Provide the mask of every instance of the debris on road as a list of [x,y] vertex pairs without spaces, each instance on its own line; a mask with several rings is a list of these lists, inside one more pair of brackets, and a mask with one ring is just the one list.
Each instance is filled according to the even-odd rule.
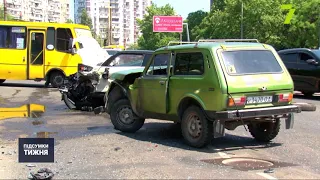
[[266,170],[265,169],[264,173],[274,173],[274,169],[270,168]]
[[36,165],[32,164],[28,164],[25,166],[30,167],[36,167]]
[[120,147],[113,148],[115,149],[113,150],[117,151],[121,149]]
[[28,177],[28,179],[35,180],[50,180],[52,179],[54,175],[52,171],[50,169],[46,168],[41,168],[40,171],[39,169],[37,173],[34,173],[32,171]]

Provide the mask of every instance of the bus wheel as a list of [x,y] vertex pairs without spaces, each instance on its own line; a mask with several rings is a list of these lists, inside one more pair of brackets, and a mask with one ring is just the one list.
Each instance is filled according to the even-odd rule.
[[4,79],[0,79],[0,84],[1,84],[7,80]]
[[61,86],[62,84],[63,86],[63,82],[65,77],[63,73],[59,72],[53,72],[50,77],[50,82],[53,87],[57,88]]

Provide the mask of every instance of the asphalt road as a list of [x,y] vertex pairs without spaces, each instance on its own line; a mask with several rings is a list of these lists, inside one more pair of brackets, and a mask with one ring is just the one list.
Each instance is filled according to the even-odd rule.
[[[286,130],[283,125],[280,132],[271,144],[260,144],[255,142],[250,135],[243,127],[239,127],[234,131],[228,131],[225,137],[213,139],[209,147],[202,149],[194,149],[185,145],[177,127],[172,123],[164,121],[148,120],[142,129],[134,134],[127,134],[114,130],[108,115],[95,115],[89,112],[69,111],[64,104],[57,89],[51,88],[44,88],[43,83],[38,83],[23,81],[10,81],[0,86],[0,179],[26,179],[29,173],[45,167],[51,169],[55,174],[54,179],[93,179],[102,178],[106,179],[123,178],[140,178],[148,179],[153,178],[198,179],[266,179],[320,179],[320,123],[319,119],[320,97],[316,96],[308,100],[299,95],[295,96],[294,101],[311,103],[317,106],[317,112],[304,112],[295,116],[294,129]],[[31,163],[34,167],[29,167],[29,163],[18,163],[18,137],[55,137],[55,163]],[[24,117],[24,113],[18,112],[14,115],[5,114],[1,109],[21,107],[28,104],[32,107],[36,106],[45,108],[44,112],[33,113],[33,117]],[[239,159],[240,156],[247,159]],[[254,158],[250,162],[248,158]],[[270,169],[269,173],[264,171]]]

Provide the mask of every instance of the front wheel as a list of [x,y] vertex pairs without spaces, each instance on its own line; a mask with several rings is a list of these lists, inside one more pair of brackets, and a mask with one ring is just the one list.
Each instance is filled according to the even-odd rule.
[[130,101],[126,99],[121,99],[117,101],[112,105],[111,110],[110,116],[112,124],[114,125],[115,129],[119,130],[123,132],[133,133],[137,131],[144,125],[145,119],[141,118],[138,117],[133,111],[130,104]]
[[275,122],[265,122],[250,124],[248,126],[249,131],[254,138],[259,142],[268,142],[274,139],[278,134],[280,130],[280,119],[276,119]]
[[204,115],[202,111],[199,107],[195,106],[191,106],[185,110],[183,114],[181,125],[181,128],[182,134],[186,143],[187,144],[193,147],[200,148],[205,146],[210,143],[211,139],[212,139],[213,129],[213,123],[208,120]]
[[55,88],[57,88],[63,85],[64,79],[65,77],[63,73],[61,72],[56,72],[52,73],[50,77],[50,81],[51,85]]

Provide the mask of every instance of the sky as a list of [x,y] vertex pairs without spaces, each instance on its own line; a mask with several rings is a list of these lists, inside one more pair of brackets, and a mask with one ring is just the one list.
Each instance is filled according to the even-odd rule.
[[[185,19],[186,19],[189,13],[192,12],[199,10],[208,11],[210,10],[210,0],[151,0],[158,6],[162,6],[166,4],[170,4],[175,10],[178,15],[180,15]],[[73,6],[74,0],[70,0],[70,19],[74,20],[74,4]]]

